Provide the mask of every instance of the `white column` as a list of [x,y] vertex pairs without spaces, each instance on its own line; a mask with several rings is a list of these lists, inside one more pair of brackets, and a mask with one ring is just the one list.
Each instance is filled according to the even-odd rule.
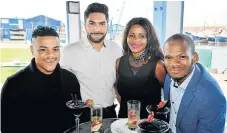
[[156,1],[155,0],[153,10],[154,8],[153,17],[153,23],[160,41],[161,45],[163,45],[166,39],[172,35],[178,33],[182,33],[183,31],[183,25],[184,7],[184,1]]
[[80,14],[80,5],[79,1],[66,1],[67,17],[67,30],[68,44],[73,43],[81,39],[81,31]]

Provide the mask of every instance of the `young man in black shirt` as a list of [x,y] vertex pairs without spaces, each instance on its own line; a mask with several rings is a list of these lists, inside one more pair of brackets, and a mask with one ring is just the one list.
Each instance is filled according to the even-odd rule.
[[32,35],[32,40],[31,51],[34,57],[31,61],[30,65],[25,68],[17,73],[9,77],[4,84],[2,89],[1,98],[1,120],[2,124],[1,131],[3,133],[11,133],[15,132],[22,133],[47,133],[61,133],[75,124],[74,120],[74,116],[70,112],[65,103],[70,99],[70,93],[76,93],[80,98],[80,86],[77,79],[75,75],[70,72],[66,70],[61,68],[59,64],[60,54],[60,42],[58,34],[55,30],[49,27],[38,27],[34,31]]

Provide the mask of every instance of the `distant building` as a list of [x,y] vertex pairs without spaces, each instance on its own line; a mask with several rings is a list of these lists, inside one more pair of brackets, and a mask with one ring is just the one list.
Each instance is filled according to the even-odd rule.
[[61,21],[42,15],[40,15],[35,17],[26,19],[16,18],[0,18],[0,40],[22,40],[26,41],[27,40],[31,40],[32,33],[35,28],[40,25],[45,26],[53,27],[59,34],[60,39],[62,43],[65,43],[66,41],[65,26]]
[[113,40],[114,40],[120,36],[121,38],[123,36],[124,26],[117,24],[113,24],[111,25],[110,23],[108,30],[109,35],[110,33],[110,39]]

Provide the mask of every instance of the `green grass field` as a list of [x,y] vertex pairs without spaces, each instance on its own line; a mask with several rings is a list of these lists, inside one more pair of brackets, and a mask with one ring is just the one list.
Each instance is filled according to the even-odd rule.
[[25,62],[30,61],[30,60],[32,56],[32,55],[29,48],[0,48],[0,54],[1,52],[0,58],[0,62],[10,62],[16,59],[18,59],[23,62]]
[[[32,55],[29,48],[0,48],[0,61],[1,63],[6,62],[11,62],[16,60],[20,60],[22,62],[30,62],[30,61],[32,57]],[[4,83],[7,77],[15,73],[20,69],[22,68],[20,67],[21,68],[15,67],[0,67],[0,76],[1,74],[0,80],[0,84]]]

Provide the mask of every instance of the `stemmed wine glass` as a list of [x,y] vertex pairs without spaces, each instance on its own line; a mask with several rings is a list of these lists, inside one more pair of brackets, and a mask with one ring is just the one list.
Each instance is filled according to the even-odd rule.
[[155,118],[150,121],[147,121],[147,119],[143,119],[138,122],[138,127],[140,131],[148,133],[152,133],[156,132],[167,133],[169,131],[169,127],[168,123],[163,120],[165,120],[167,115],[169,112],[169,108],[165,106],[160,108],[158,108],[158,106],[151,105],[147,105],[146,108],[147,111],[149,115],[153,113]]
[[79,124],[80,120],[79,118],[83,112],[85,110],[83,109],[87,107],[87,105],[83,102],[81,101],[83,100],[78,100],[78,98],[76,94],[72,93],[71,92],[71,96],[72,100],[67,101],[66,104],[69,109],[70,107],[70,109],[76,118],[75,120],[76,124],[76,133],[79,133]]
[[167,121],[167,116],[170,110],[169,108],[165,106],[161,108],[158,108],[158,106],[151,105],[147,105],[146,108],[147,112],[150,114],[153,112],[156,119],[158,119],[162,120]]

